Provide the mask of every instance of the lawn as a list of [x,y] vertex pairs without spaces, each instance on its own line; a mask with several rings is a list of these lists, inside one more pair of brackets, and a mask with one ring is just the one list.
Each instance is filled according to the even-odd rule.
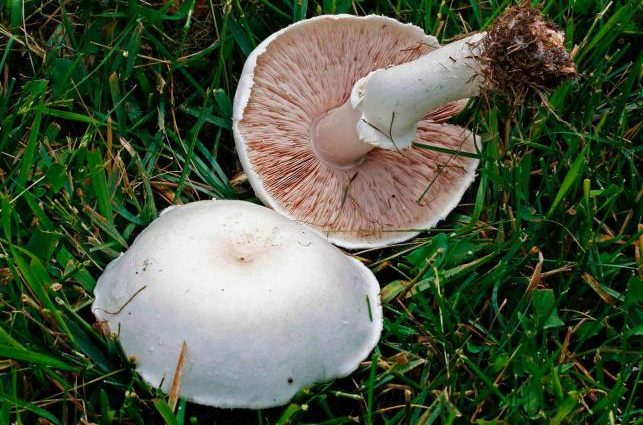
[[114,339],[105,336],[90,311],[95,283],[107,263],[120,254],[161,210],[173,204],[209,198],[256,200],[237,160],[231,129],[232,100],[245,58],[262,39],[293,22],[324,13],[382,14],[421,26],[442,41],[485,27],[512,1],[353,0],[201,0],[140,2],[133,0],[4,0],[0,10],[0,424],[427,424],[626,424],[643,423],[642,377],[643,355],[643,241],[641,165],[642,91],[641,6],[638,1],[549,0],[536,3],[564,29],[579,75],[553,91],[516,106],[494,97],[471,102],[453,121],[478,133],[483,139],[478,176],[458,207],[440,224],[408,242],[390,248],[352,253],[375,272],[382,288],[385,323],[379,346],[352,376],[303,390],[289,405],[261,411],[214,409],[180,400],[173,410],[166,396],[142,382]]

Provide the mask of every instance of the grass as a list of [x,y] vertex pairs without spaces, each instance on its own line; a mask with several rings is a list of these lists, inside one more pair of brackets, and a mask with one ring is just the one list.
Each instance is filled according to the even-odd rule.
[[476,101],[457,121],[476,130],[484,139],[479,176],[460,206],[438,227],[401,246],[359,254],[376,273],[384,291],[385,327],[379,347],[353,376],[303,391],[287,406],[262,411],[218,410],[180,401],[173,411],[166,397],[141,381],[114,341],[101,336],[90,310],[93,287],[102,270],[165,206],[212,197],[254,199],[240,175],[231,134],[231,101],[244,59],[259,41],[288,23],[322,13],[380,13],[419,25],[442,40],[487,25],[510,1],[344,0],[298,0],[137,2],[133,0],[67,1],[4,0],[0,12],[0,424],[241,424],[440,424],[463,423],[492,424],[642,424],[643,283],[641,201],[641,103],[640,2],[633,1],[548,0],[540,3],[546,14],[565,28],[581,78],[564,84],[544,99],[513,109],[497,101],[492,108]]

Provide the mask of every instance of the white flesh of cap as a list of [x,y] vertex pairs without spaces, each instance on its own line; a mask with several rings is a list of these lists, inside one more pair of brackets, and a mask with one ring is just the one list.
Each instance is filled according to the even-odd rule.
[[97,285],[92,309],[98,320],[107,321],[111,332],[117,333],[125,353],[135,361],[137,370],[148,383],[166,392],[170,389],[183,343],[187,346],[179,396],[197,403],[221,407],[265,408],[286,403],[303,387],[351,374],[377,343],[382,327],[382,311],[379,299],[379,286],[371,271],[306,228],[264,207],[241,201],[202,201],[167,209],[139,235],[127,252],[109,264]]

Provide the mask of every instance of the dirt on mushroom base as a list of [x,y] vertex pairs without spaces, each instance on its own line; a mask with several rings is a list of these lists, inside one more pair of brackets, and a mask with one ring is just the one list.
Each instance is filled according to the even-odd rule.
[[527,2],[510,8],[498,18],[481,41],[483,53],[479,59],[482,64],[482,72],[486,82],[483,92],[490,93],[499,93],[513,103],[518,104],[535,92],[554,89],[562,80],[576,75],[576,69],[564,44],[564,32],[552,22],[545,20],[541,13]]

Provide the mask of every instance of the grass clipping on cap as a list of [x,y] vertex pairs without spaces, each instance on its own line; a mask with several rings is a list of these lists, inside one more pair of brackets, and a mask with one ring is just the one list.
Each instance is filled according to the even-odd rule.
[[538,10],[531,7],[527,1],[520,5],[508,8],[495,22],[481,41],[481,55],[482,73],[486,82],[485,90],[498,92],[517,104],[532,94],[541,91],[549,91],[556,87],[562,80],[576,75],[576,69],[564,45],[564,32],[552,22],[546,20]]

